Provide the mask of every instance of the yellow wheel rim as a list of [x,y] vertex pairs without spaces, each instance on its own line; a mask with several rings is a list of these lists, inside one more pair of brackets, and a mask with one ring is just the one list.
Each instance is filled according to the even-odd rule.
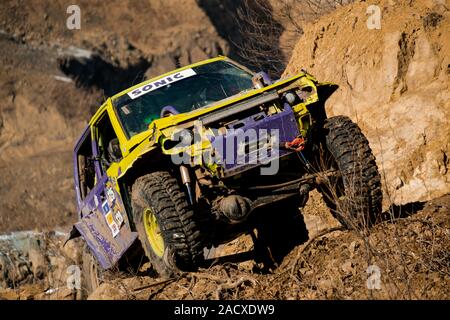
[[150,244],[155,254],[161,258],[164,254],[164,242],[163,238],[161,234],[160,228],[158,223],[156,217],[153,212],[150,208],[145,208],[143,215],[144,225],[147,237]]

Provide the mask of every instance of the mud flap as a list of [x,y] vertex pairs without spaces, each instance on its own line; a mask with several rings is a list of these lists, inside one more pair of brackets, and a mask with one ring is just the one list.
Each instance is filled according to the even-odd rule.
[[69,241],[76,238],[80,237],[81,235],[78,230],[74,225],[72,229],[73,230],[71,230],[68,238],[64,241],[63,246],[64,248],[68,241]]

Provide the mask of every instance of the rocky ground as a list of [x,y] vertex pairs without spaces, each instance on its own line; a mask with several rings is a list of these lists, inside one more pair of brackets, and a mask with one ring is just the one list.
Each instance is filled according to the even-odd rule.
[[[76,217],[72,179],[71,148],[90,116],[107,96],[143,79],[204,58],[226,54],[258,70],[265,69],[275,76],[292,74],[304,68],[321,80],[337,82],[341,87],[327,103],[328,114],[346,114],[356,121],[367,135],[383,177],[385,219],[366,235],[341,230],[317,194],[313,194],[299,219],[303,219],[306,229],[299,231],[297,245],[285,249],[279,265],[268,269],[253,260],[219,259],[208,268],[164,283],[150,276],[146,264],[135,275],[116,273],[116,279],[103,284],[90,298],[123,299],[332,299],[403,298],[422,299],[448,299],[450,186],[449,23],[448,3],[444,0],[376,0],[370,3],[381,7],[381,29],[368,29],[368,3],[364,1],[322,1],[319,7],[315,1],[205,1],[199,0],[79,2],[82,13],[82,30],[67,30],[66,9],[71,1],[8,0],[0,4],[0,232],[0,275],[0,299],[77,299],[80,295],[66,287],[72,266],[79,266],[80,242],[70,242],[63,248],[62,243]],[[216,250],[215,255],[228,255],[252,249],[253,243],[248,236]],[[380,268],[381,290],[368,290],[367,285],[369,264]]]
[[[248,260],[237,254],[254,249],[250,236],[244,236],[216,251],[216,257],[209,260],[210,266],[195,273],[187,273],[173,279],[165,280],[150,276],[148,262],[135,274],[115,272],[108,275],[108,280],[90,295],[87,299],[449,299],[450,194],[428,202],[422,202],[401,206],[393,206],[384,213],[384,221],[373,227],[368,235],[342,230],[324,205],[319,193],[314,193],[298,218],[304,220],[308,240],[296,246],[274,267],[267,269],[253,259]],[[40,234],[17,234],[0,239],[0,248],[14,245],[14,250],[9,249],[7,255],[0,255],[0,280],[10,288],[0,290],[0,299],[77,299],[81,295],[67,287],[67,282],[73,274],[73,265],[79,265],[81,243],[70,242],[63,248],[63,234],[53,233]],[[275,229],[276,235],[281,237],[285,236],[286,229]],[[302,237],[302,229],[289,235],[294,238]],[[377,283],[377,269],[380,276]]]

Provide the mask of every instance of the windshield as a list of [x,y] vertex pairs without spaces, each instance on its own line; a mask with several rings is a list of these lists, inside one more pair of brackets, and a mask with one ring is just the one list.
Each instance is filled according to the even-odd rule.
[[166,107],[174,113],[174,109],[180,113],[188,112],[237,94],[252,87],[252,74],[239,68],[234,64],[224,61],[217,61],[172,74],[147,84],[120,97],[114,101],[114,107],[128,138],[146,130],[152,121],[161,117],[161,110]]

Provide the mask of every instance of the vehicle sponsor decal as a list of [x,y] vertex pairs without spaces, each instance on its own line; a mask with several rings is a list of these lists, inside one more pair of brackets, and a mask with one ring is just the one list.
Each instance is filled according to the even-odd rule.
[[124,220],[122,215],[120,211],[117,211],[115,214],[115,219],[119,227],[123,224]]
[[146,84],[128,93],[128,94],[131,99],[135,99],[147,93],[155,90],[159,88],[163,87],[180,80],[196,75],[196,72],[192,69],[187,69],[182,71],[181,71],[162,78],[152,82]]
[[107,212],[109,213],[105,215],[105,218],[109,226],[110,225],[113,223],[115,223],[113,217],[113,216],[111,212]]
[[112,207],[114,203],[115,199],[115,195],[113,190],[111,187],[106,189],[107,198],[109,206]]
[[108,212],[105,217],[109,227],[111,230],[113,237],[115,237],[119,234],[120,230],[118,226],[113,217],[112,212]]
[[102,210],[104,214],[106,214],[110,212],[110,208],[108,202],[106,201],[104,201],[102,205]]

